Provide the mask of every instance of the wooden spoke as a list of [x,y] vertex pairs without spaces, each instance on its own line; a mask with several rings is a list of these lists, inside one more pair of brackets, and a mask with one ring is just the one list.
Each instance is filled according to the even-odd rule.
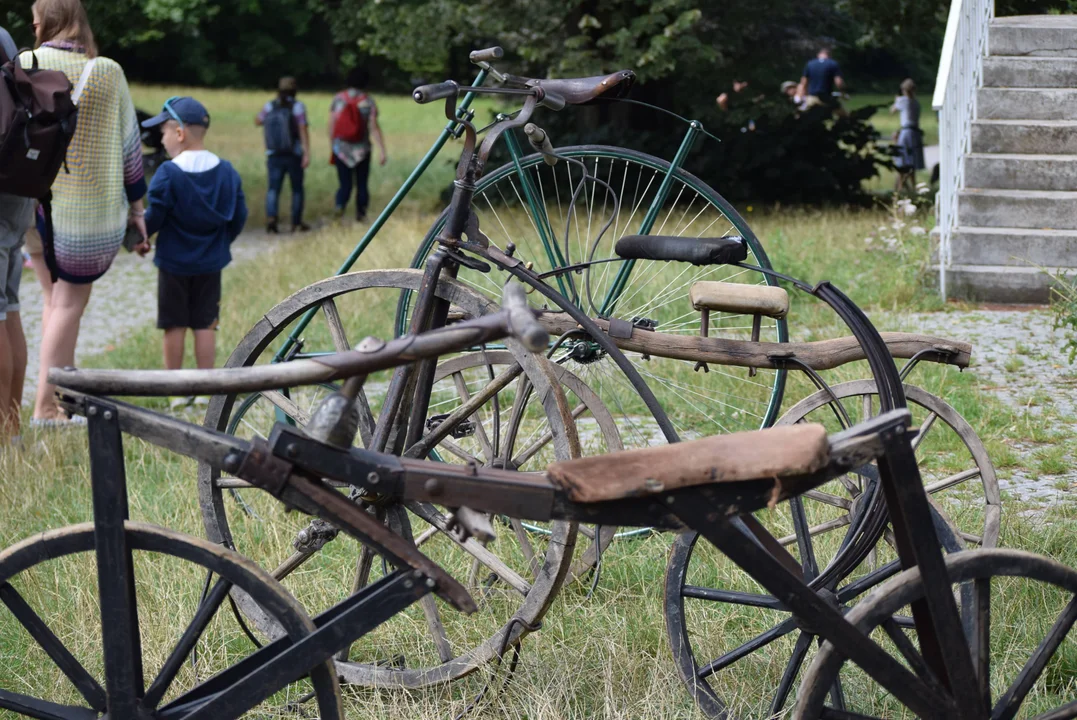
[[346,334],[338,309],[333,298],[328,298],[321,303],[321,308],[329,328],[331,338],[336,352],[346,352],[352,348]]
[[75,687],[92,709],[102,713],[107,711],[107,702],[105,692],[98,682],[91,676],[47,625],[34,611],[11,585],[4,583],[0,585],[0,599],[19,622]]
[[748,642],[712,661],[697,671],[697,678],[701,680],[708,678],[715,673],[764,647],[797,629],[797,624],[793,618],[789,618],[778,625],[752,639]]
[[926,420],[921,425],[919,428],[916,436],[911,443],[914,451],[918,448],[931,430],[939,416],[936,412],[931,412]]
[[[483,423],[481,413],[477,411],[471,417],[474,423],[476,430],[476,436],[482,448],[483,453],[486,459],[491,462],[498,457],[495,449],[490,441]],[[466,403],[472,397],[462,373],[458,372],[453,374],[453,380],[462,403]],[[494,423],[500,422],[500,418],[494,417]]]
[[769,595],[730,590],[714,589],[697,586],[685,585],[682,591],[682,597],[700,599],[728,604],[775,609],[782,609],[780,601]]
[[295,421],[298,425],[304,426],[310,422],[310,414],[303,410],[292,400],[279,391],[273,390],[271,391],[263,391],[261,395],[279,409],[286,415]]
[[531,584],[514,571],[492,552],[483,546],[472,537],[461,543],[452,532],[448,532],[447,518],[434,507],[425,503],[413,502],[406,505],[409,510],[440,530],[456,544],[474,557],[522,595],[526,597],[531,588]]
[[469,453],[453,441],[444,438],[440,441],[439,446],[449,451],[449,452],[465,462],[472,463],[482,466],[484,464],[477,458],[473,455]]
[[248,482],[237,478],[225,477],[222,476],[215,481],[215,484],[222,489],[238,489],[253,488],[255,486]]
[[841,508],[846,510],[850,510],[852,506],[852,502],[844,498],[820,491],[816,490],[809,490],[802,495],[802,497],[809,498],[832,506]]
[[99,716],[98,712],[91,709],[57,704],[36,698],[0,689],[0,708],[11,710],[22,716],[34,718],[41,720],[96,720]]
[[872,404],[873,395],[865,393],[861,397],[861,422],[865,422],[873,417]]
[[963,531],[958,533],[959,537],[960,537],[967,542],[979,545],[983,545],[983,540],[982,536],[964,532]]
[[579,534],[582,535],[590,540],[594,540],[596,533],[593,526],[580,525],[578,529]]
[[[351,590],[351,595],[355,595],[368,585],[371,571],[375,554],[372,548],[364,544],[357,562],[356,573]],[[350,659],[351,644],[349,644],[340,650],[336,656],[336,660],[346,662]]]
[[436,601],[433,595],[427,594],[419,601],[427,622],[427,626],[438,652],[439,657],[442,663],[448,662],[454,658],[453,650],[448,640],[443,623],[442,623]]
[[928,683],[939,692],[943,692],[938,680],[914,644],[902,628],[901,624],[893,618],[889,618],[882,623],[884,631],[894,644],[910,667],[921,679]]
[[212,590],[200,604],[191,622],[147,691],[142,703],[148,708],[156,708],[168,690],[190,653],[232,588],[232,583],[222,579],[218,581]]
[[530,568],[532,578],[537,578],[540,568],[539,558],[537,556],[532,545],[528,532],[519,519],[511,517],[510,522],[522,552],[525,560]]
[[[1077,620],[1077,597],[1073,597],[1056,620],[1051,629],[1026,663],[1015,680],[1002,695],[992,711],[991,720],[1011,720],[1016,717],[1022,703]],[[1061,715],[1047,714],[1049,718],[1077,717],[1077,701],[1059,710],[1069,709],[1073,715]]]
[[814,636],[806,632],[802,631],[798,637],[792,653],[784,671],[774,698],[771,705],[770,712],[772,716],[778,715],[785,706],[795,679],[811,646]]
[[959,484],[969,479],[980,476],[981,470],[977,467],[951,475],[933,483],[926,485],[925,489],[928,494],[934,494]]
[[991,707],[990,679],[991,582],[990,578],[978,578],[972,584],[971,618],[966,618],[966,623],[971,629],[969,644],[979,692],[984,709]]
[[[810,534],[813,536],[823,533],[848,525],[850,522],[849,514],[842,517],[813,526],[809,530]],[[797,539],[795,534],[790,535],[779,538],[779,543],[784,546],[792,545]]]
[[441,532],[437,527],[430,527],[418,536],[415,541],[416,547],[420,547],[426,543],[429,540]]

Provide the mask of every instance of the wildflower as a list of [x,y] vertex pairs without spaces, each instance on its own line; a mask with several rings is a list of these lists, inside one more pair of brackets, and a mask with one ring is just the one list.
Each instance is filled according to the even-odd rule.
[[872,244],[874,239],[873,237],[869,236],[864,239],[865,244]]
[[918,207],[910,202],[903,207],[904,214],[907,216],[910,216],[916,213]]
[[891,226],[893,230],[900,230],[905,227],[905,223],[900,220],[895,220]]
[[918,226],[914,226],[909,229],[910,234],[917,236],[921,236],[926,234],[926,230],[923,228]]

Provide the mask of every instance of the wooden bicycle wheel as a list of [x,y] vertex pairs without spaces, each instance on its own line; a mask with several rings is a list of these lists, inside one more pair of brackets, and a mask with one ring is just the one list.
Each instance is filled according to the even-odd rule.
[[[1048,558],[1023,551],[994,549],[951,554],[944,559],[968,638],[983,705],[977,716],[995,719],[1064,720],[1077,717],[1077,681],[1062,668],[1072,666],[1077,644],[1069,634],[1077,618],[1077,571]],[[846,619],[939,689],[942,685],[921,657],[914,634],[906,631],[910,603],[924,598],[924,585],[918,568],[913,568],[890,579],[847,614]],[[824,642],[803,679],[793,717],[804,720],[818,718],[827,702],[828,690],[840,675],[848,709],[869,720],[912,717],[910,711]]]
[[[461,678],[495,657],[506,643],[515,642],[543,617],[568,572],[577,535],[575,523],[552,522],[550,537],[530,536],[525,548],[512,528],[505,531],[488,548],[473,539],[461,544],[446,532],[447,514],[431,504],[387,505],[376,500],[364,505],[396,531],[413,538],[422,550],[456,577],[470,580],[481,611],[468,617],[447,609],[430,597],[357,643],[338,659],[337,668],[345,682],[364,685],[417,687]],[[199,467],[200,500],[209,539],[240,550],[268,568],[312,612],[319,612],[378,578],[388,569],[380,557],[323,523],[285,512],[275,500],[208,466]],[[511,437],[506,423],[516,423],[516,436],[541,440],[520,464],[520,471],[545,468],[546,463],[579,455],[579,445],[571,413],[550,362],[526,352],[510,339],[502,357],[513,377],[502,386],[498,378],[475,382],[487,368],[472,368],[470,381],[457,386],[451,372],[439,384],[456,392],[436,395],[427,422],[427,431],[445,421],[463,398],[485,393],[485,402],[509,409],[494,422],[475,423],[468,438],[454,438],[451,434],[433,449],[438,456],[483,462],[497,460],[513,443],[485,456],[472,454],[459,443],[478,445]],[[391,336],[393,309],[402,291],[418,289],[423,273],[412,269],[355,273],[329,278],[299,291],[268,312],[239,345],[226,365],[234,367],[269,361],[268,347],[287,333],[295,320],[314,307],[320,315],[304,332],[307,346],[346,350],[363,335]],[[205,424],[242,435],[265,435],[277,419],[303,426],[326,387],[278,390],[245,397],[214,397]],[[469,316],[479,316],[497,306],[457,281],[443,280],[437,293]],[[369,407],[360,436],[366,439],[381,407],[387,385],[385,376],[370,376],[364,392]],[[278,631],[243,597],[235,598],[242,614],[259,632],[271,636]],[[489,419],[495,414],[484,406],[478,413]],[[531,389],[520,395],[521,382]]]
[[[667,568],[665,595],[667,630],[679,674],[706,715],[723,719],[729,711],[744,718],[786,712],[798,678],[817,640],[801,629],[775,598],[707,543],[698,543],[694,533],[676,539]],[[853,517],[865,523],[867,487],[879,477],[873,464],[824,485],[778,507],[755,514],[802,565],[806,580],[840,606],[852,606],[867,591],[898,571],[889,530],[865,547],[865,539],[850,530]],[[920,471],[940,522],[949,527],[947,552],[973,547],[995,547],[999,536],[999,491],[994,468],[983,445],[967,422],[949,404],[917,387],[905,385],[905,393],[918,435],[914,440]],[[810,396],[790,408],[778,423],[821,422],[833,432],[873,416],[880,406],[874,380],[845,382]],[[775,688],[760,695],[759,687]]]
[[[219,545],[148,524],[127,521],[124,527],[134,578],[131,594],[137,609],[135,624],[103,623],[97,593],[94,524],[87,523],[41,533],[0,552],[0,600],[9,612],[0,614],[0,637],[4,637],[4,661],[0,667],[0,707],[25,717],[67,719],[95,718],[103,714],[149,718],[180,717],[195,713],[226,720],[251,710],[255,716],[278,715],[284,705],[299,700],[311,686],[323,720],[343,720],[339,683],[331,660],[309,670],[309,678],[271,696],[256,684],[228,690],[213,673],[222,670],[221,651],[230,664],[241,660],[252,651],[251,643],[236,638],[232,622],[222,627],[220,608],[230,587],[250,598],[296,643],[316,629],[312,620],[285,589],[251,561]],[[218,578],[200,599],[173,590],[206,579],[208,575]],[[192,661],[204,637],[212,640],[196,667]],[[225,715],[212,709],[229,700],[240,703]],[[106,667],[104,648],[120,649]]]

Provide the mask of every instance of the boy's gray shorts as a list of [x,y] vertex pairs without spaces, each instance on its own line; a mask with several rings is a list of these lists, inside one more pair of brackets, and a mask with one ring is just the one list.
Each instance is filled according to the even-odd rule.
[[23,260],[21,252],[25,234],[33,224],[33,200],[7,194],[0,193],[0,321],[6,320],[7,312],[15,312],[20,309],[19,290],[23,266]]

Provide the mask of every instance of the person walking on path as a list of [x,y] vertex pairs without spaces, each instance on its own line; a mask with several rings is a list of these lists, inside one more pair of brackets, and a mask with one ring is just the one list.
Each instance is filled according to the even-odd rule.
[[916,97],[916,87],[912,78],[907,78],[900,85],[901,95],[897,96],[890,109],[891,113],[900,113],[900,128],[894,134],[893,140],[898,151],[893,162],[898,173],[895,183],[895,192],[900,193],[907,185],[910,192],[915,189],[915,171],[925,169],[925,163],[922,131],[919,125],[920,115],[920,105]]
[[379,164],[384,166],[387,162],[384,140],[378,122],[376,102],[365,91],[369,77],[365,70],[357,67],[350,71],[346,80],[347,88],[335,95],[330,106],[329,135],[332,151],[330,163],[336,166],[339,185],[335,200],[336,216],[339,220],[343,216],[354,184],[356,191],[356,220],[364,222],[369,202],[368,182],[373,142],[377,145],[379,153]]
[[[215,361],[215,339],[221,294],[221,272],[231,261],[230,246],[243,229],[248,214],[240,177],[233,166],[205,148],[204,139],[210,124],[210,115],[201,103],[189,96],[167,100],[160,114],[142,123],[143,127],[162,127],[162,143],[171,160],[161,165],[152,179],[149,190],[150,204],[146,219],[148,233],[157,235],[154,263],[158,268],[158,328],[163,330],[163,356],[166,369],[182,368],[187,328],[193,332],[196,364],[201,369],[213,368]],[[174,405],[194,403],[194,398],[174,400]]]
[[54,399],[54,387],[46,381],[49,367],[72,366],[80,325],[94,282],[108,271],[131,225],[146,240],[143,199],[146,192],[139,130],[127,80],[118,62],[98,56],[94,36],[80,0],[37,0],[32,7],[37,46],[32,56],[29,52],[20,57],[24,68],[36,61],[39,67],[64,72],[74,88],[87,67],[86,82],[78,103],[78,122],[66,156],[67,171],[60,171],[52,187],[52,235],[42,234],[43,254],[48,270],[48,283],[43,283],[45,306],[40,356],[40,373],[32,425],[49,426],[78,422],[67,418]]
[[[20,435],[20,412],[27,360],[27,348],[20,315],[19,289],[22,271],[22,252],[23,238],[33,224],[34,200],[4,193],[0,193],[0,439],[17,445]],[[17,47],[7,30],[0,26],[0,63],[6,63],[18,55]]]
[[268,187],[266,198],[267,232],[279,233],[279,200],[285,176],[288,176],[292,191],[291,219],[293,232],[306,232],[311,228],[303,222],[305,169],[310,165],[310,142],[308,120],[305,106],[297,97],[298,85],[295,77],[284,77],[279,80],[277,98],[266,103],[255,119],[255,124],[263,128],[267,159]]
[[834,89],[842,90],[845,85],[841,72],[839,64],[831,58],[829,48],[824,47],[819,50],[816,58],[808,62],[804,68],[797,93],[801,97],[806,98],[804,105],[808,108],[818,105],[828,106],[835,111],[840,111],[840,106],[833,97]]

